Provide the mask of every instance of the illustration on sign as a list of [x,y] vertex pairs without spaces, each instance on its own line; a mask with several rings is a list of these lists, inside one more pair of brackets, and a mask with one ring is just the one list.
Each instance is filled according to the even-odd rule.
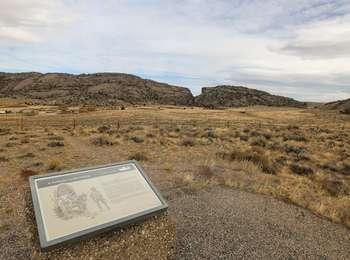
[[77,194],[74,189],[70,184],[60,184],[57,188],[53,193],[53,204],[57,217],[66,220],[79,216],[85,216],[90,218],[94,218],[98,212],[94,211],[94,212],[88,210],[87,202],[89,204],[89,196],[94,203],[95,203],[98,210],[103,212],[103,209],[110,210],[110,208],[107,203],[101,192],[98,191],[95,187],[91,187],[88,194],[87,193]]

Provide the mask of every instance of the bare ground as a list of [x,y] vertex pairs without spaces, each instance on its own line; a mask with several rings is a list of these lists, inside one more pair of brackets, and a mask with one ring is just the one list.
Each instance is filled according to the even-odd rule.
[[176,220],[177,237],[176,242],[176,259],[348,259],[350,252],[350,231],[343,226],[334,224],[313,214],[306,210],[268,197],[225,188],[215,188],[192,194],[175,195],[170,201],[170,213]]

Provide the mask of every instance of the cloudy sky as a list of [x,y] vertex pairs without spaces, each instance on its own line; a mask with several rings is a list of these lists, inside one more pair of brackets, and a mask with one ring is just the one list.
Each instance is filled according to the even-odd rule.
[[242,85],[296,98],[300,100],[317,101],[327,101],[350,98],[350,0],[164,0],[99,0],[0,0],[0,71],[13,72],[31,71],[48,72],[88,73],[107,71],[130,73],[168,83],[189,87],[195,95],[200,93],[201,87],[222,84]]

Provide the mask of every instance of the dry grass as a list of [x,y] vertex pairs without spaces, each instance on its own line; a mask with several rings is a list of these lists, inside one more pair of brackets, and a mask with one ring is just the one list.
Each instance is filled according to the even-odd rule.
[[[124,111],[119,109],[87,111],[81,114],[58,114],[53,116],[39,115],[24,118],[24,130],[20,130],[18,115],[8,115],[7,119],[0,117],[0,181],[1,185],[11,185],[14,178],[18,177],[23,181],[21,170],[34,167],[29,154],[35,155],[45,167],[35,169],[39,171],[68,169],[101,164],[129,159],[137,159],[150,168],[149,174],[158,173],[151,177],[164,185],[163,190],[175,188],[183,189],[190,192],[216,185],[222,185],[268,195],[299,205],[337,222],[350,226],[350,116],[334,114],[325,111],[302,109],[274,108],[245,108],[243,114],[241,109],[214,110],[169,108],[165,107],[129,107]],[[58,150],[55,145],[47,146],[48,142],[65,142]],[[75,117],[78,126],[72,131],[72,122]]]
[[247,149],[242,150],[240,149],[236,149],[228,153],[223,152],[225,153],[220,152],[217,154],[219,157],[233,161],[248,161],[253,163],[262,169],[265,173],[272,174],[276,174],[277,170],[274,164],[264,150],[257,148],[249,148]]
[[62,163],[61,160],[57,159],[51,159],[49,162],[48,166],[48,170],[61,170]]

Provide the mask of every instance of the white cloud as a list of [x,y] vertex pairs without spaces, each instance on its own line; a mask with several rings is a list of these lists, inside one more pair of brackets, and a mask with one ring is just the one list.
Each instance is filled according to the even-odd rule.
[[328,59],[350,57],[350,15],[347,16],[330,20],[316,22],[302,26],[295,31],[296,35],[295,39],[287,43],[281,50],[287,53],[305,58],[324,59]]
[[29,70],[75,72],[117,71],[136,74],[190,87],[197,94],[201,87],[223,83],[230,83],[265,89],[277,94],[288,95],[299,99],[330,100],[346,96],[350,91],[350,78],[343,75],[350,75],[350,65],[349,5],[346,1],[304,0],[258,1],[191,0],[109,1],[51,0],[47,1],[31,0],[16,1],[3,0],[0,4],[0,40],[1,54],[0,70],[12,71]]
[[43,1],[39,0],[2,0],[0,3],[0,42],[6,41],[27,42],[38,42],[45,39],[46,30],[59,25],[63,25],[71,21],[74,16],[66,7],[62,2],[51,0],[47,0]]
[[26,42],[39,42],[40,40],[39,36],[38,36],[31,32],[23,29],[22,28],[10,27],[1,26],[0,29],[0,39],[2,40],[6,40],[4,39],[10,40]]

